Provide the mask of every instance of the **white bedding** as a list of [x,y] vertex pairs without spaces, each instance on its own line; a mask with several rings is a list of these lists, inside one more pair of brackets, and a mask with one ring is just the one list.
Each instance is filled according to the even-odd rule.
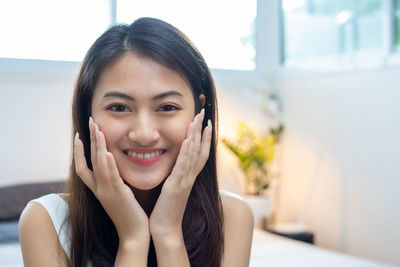
[[268,266],[287,267],[367,267],[388,267],[393,266],[359,258],[327,250],[316,246],[282,237],[257,229],[254,231],[250,265],[252,267],[264,267]]
[[22,267],[23,263],[21,251],[19,244],[20,243],[10,243],[6,244],[0,244],[0,267]]
[[[358,258],[347,255],[326,250],[315,246],[281,237],[256,229],[254,232],[250,264],[251,267],[264,267],[268,266],[279,267],[347,267],[390,267],[391,265],[384,264]],[[22,267],[23,263],[19,243],[0,244],[0,267]]]

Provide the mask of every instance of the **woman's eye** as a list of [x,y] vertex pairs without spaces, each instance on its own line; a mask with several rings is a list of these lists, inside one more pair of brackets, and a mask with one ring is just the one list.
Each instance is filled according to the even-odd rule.
[[107,109],[115,112],[124,112],[129,111],[129,109],[123,105],[119,104],[116,104],[111,106]]
[[159,110],[162,111],[168,112],[171,111],[180,110],[179,108],[173,105],[164,105],[160,107]]

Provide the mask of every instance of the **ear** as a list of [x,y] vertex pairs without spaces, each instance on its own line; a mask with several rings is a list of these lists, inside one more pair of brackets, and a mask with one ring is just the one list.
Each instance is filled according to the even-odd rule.
[[201,103],[202,109],[205,105],[206,101],[206,96],[204,94],[200,94],[199,97],[199,99]]

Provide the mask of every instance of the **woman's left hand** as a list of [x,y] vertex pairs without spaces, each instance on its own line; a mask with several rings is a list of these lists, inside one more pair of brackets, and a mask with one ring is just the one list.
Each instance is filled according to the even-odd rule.
[[204,117],[204,110],[195,116],[194,122],[189,124],[186,138],[183,142],[174,167],[170,175],[166,180],[162,188],[161,193],[151,214],[149,219],[150,231],[154,241],[156,242],[162,239],[167,242],[183,241],[182,230],[182,222],[183,216],[188,199],[194,183],[198,175],[203,168],[209,156],[212,134],[212,126],[208,125],[204,130],[202,135],[202,124]]

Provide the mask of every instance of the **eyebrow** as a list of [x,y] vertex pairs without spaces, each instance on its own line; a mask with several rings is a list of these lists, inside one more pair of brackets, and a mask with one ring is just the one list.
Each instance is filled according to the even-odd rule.
[[[120,98],[130,101],[135,101],[135,98],[127,94],[117,91],[111,91],[104,94],[103,98],[113,97]],[[171,90],[171,91],[164,92],[160,94],[153,97],[152,100],[154,101],[166,98],[172,96],[174,96],[183,97],[183,96],[180,92]]]

